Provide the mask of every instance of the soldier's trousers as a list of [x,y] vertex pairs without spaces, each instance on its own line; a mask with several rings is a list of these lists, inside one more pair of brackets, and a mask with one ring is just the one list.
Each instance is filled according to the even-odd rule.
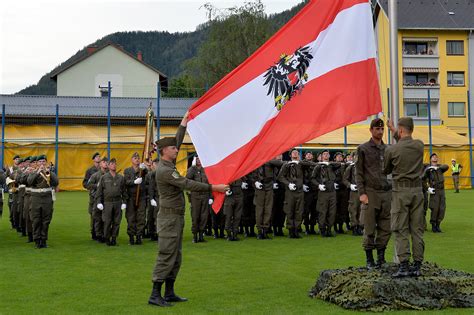
[[221,207],[220,211],[216,214],[212,208],[210,210],[212,221],[212,226],[214,230],[220,229],[224,229],[225,225],[225,216],[224,209],[225,208]]
[[431,214],[430,223],[433,224],[439,224],[444,219],[446,206],[445,192],[444,189],[436,189],[435,193],[434,195],[430,195],[429,203],[429,207],[431,210]]
[[271,223],[273,227],[283,227],[285,223],[284,200],[285,202],[285,190],[280,189],[273,191],[273,201],[272,214],[271,219],[272,223]]
[[53,209],[53,203],[51,197],[51,193],[31,193],[31,216],[33,231],[33,240],[48,240],[48,232],[50,223],[52,219]]
[[368,189],[366,190],[369,202],[367,206],[362,206],[362,213],[364,229],[363,244],[364,250],[385,249],[389,241],[391,232],[390,225],[391,191],[379,191]]
[[336,192],[336,208],[337,206],[336,215],[336,223],[341,224],[348,221],[349,218],[348,209],[349,191],[343,186],[338,190]]
[[207,197],[204,198],[200,197],[190,197],[191,207],[192,229],[192,233],[204,232],[207,223],[209,211],[209,198]]
[[23,187],[22,190],[19,191],[18,196],[17,215],[17,221],[18,227],[24,228],[25,227],[24,214],[23,215],[24,209],[24,200],[26,191],[25,191]]
[[256,216],[256,226],[259,231],[266,230],[270,227],[272,210],[273,204],[273,190],[255,190],[254,200]]
[[152,282],[164,281],[168,279],[176,279],[179,272],[182,260],[182,246],[184,223],[184,211],[177,211],[176,209],[160,207],[158,214],[157,225],[158,237],[158,253],[152,277]]
[[30,234],[31,233],[32,234],[33,233],[33,229],[31,215],[31,194],[30,192],[26,192],[25,194],[24,201],[23,213],[25,222],[26,232]]
[[226,196],[224,204],[225,224],[225,231],[237,233],[240,224],[243,206],[243,195],[233,195],[231,196]]
[[122,201],[110,202],[105,201],[104,204],[104,208],[102,212],[102,218],[104,226],[103,236],[107,239],[111,238],[109,237],[117,238],[119,234],[119,231],[122,217],[121,202]]
[[90,216],[90,229],[91,233],[93,232],[95,228],[94,219],[94,210],[95,202],[93,197],[89,195],[88,212]]
[[16,223],[17,219],[16,220],[17,205],[18,207],[17,201],[17,197],[18,193],[11,193],[13,194],[9,194],[10,208],[10,221],[13,227],[16,227]]
[[361,211],[361,203],[359,197],[359,195],[357,191],[351,191],[350,193],[349,202],[349,206],[350,222],[352,227],[356,226],[361,225],[360,215]]
[[104,222],[102,217],[103,215],[102,211],[98,210],[95,204],[92,212],[93,220],[93,228],[97,237],[101,237],[104,236]]
[[153,234],[157,233],[156,232],[156,224],[158,209],[158,207],[153,207],[155,206],[148,205],[147,208],[147,225],[148,233]]
[[453,183],[455,190],[459,190],[459,174],[454,174],[456,175],[452,175],[453,181]]
[[302,222],[302,218],[304,209],[304,192],[291,191],[287,189],[285,193],[284,210],[286,217],[286,225],[287,229],[292,229],[299,228]]
[[138,206],[139,207],[135,206],[135,195],[133,195],[128,201],[125,215],[127,220],[127,234],[131,236],[142,236],[144,232],[144,229],[146,221],[146,206],[147,204],[146,199],[140,199]]
[[410,235],[412,244],[413,260],[422,262],[424,257],[424,243],[423,239],[424,227],[423,202],[423,196],[421,187],[417,188],[400,188],[396,191],[392,191],[391,214],[391,226],[395,239],[396,252],[400,263],[407,262],[410,260]]
[[314,191],[304,192],[304,206],[303,221],[304,225],[316,225],[317,221],[316,202],[317,204],[317,193]]
[[256,215],[255,210],[254,197],[254,193],[250,193],[244,190],[243,195],[244,195],[243,202],[243,207],[242,222],[243,226],[252,227],[255,225]]
[[317,207],[318,211],[319,225],[321,227],[327,227],[331,228],[335,222],[336,213],[337,209],[336,192],[334,191],[319,191],[318,194]]

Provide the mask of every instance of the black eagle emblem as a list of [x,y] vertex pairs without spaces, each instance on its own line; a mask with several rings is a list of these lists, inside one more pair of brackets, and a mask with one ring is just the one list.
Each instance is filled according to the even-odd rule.
[[313,57],[309,45],[298,49],[291,55],[282,54],[279,61],[273,66],[268,69],[264,76],[265,81],[264,86],[268,85],[268,90],[267,95],[273,94],[276,110],[281,110],[287,101],[288,102],[297,92],[301,93],[301,91],[308,79],[306,72]]

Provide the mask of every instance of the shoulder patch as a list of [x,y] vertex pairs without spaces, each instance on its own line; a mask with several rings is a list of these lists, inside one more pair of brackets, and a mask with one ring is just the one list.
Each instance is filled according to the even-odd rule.
[[181,176],[180,175],[176,170],[174,172],[173,170],[172,177],[176,179],[177,179]]

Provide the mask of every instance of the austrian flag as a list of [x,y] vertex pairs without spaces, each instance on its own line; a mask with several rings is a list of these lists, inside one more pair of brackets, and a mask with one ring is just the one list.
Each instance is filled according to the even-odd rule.
[[[300,12],[251,56],[214,86],[190,108],[188,130],[210,183],[229,183],[249,173],[267,161],[290,148],[342,127],[362,120],[381,111],[381,105],[376,64],[376,53],[371,8],[368,0],[312,0]],[[224,198],[223,194],[215,194],[214,211],[219,211]]]

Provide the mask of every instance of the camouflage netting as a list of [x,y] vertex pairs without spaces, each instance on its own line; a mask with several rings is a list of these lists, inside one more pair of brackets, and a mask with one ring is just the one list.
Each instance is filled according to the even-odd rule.
[[353,268],[322,271],[315,285],[310,291],[309,296],[331,302],[347,309],[371,311],[378,311],[408,309],[423,310],[451,307],[460,308],[474,307],[474,274],[441,268],[431,263],[424,263],[422,267],[422,276],[418,278],[408,278],[394,279],[390,276],[398,269],[398,265],[391,263],[378,270],[369,271],[365,268]]

